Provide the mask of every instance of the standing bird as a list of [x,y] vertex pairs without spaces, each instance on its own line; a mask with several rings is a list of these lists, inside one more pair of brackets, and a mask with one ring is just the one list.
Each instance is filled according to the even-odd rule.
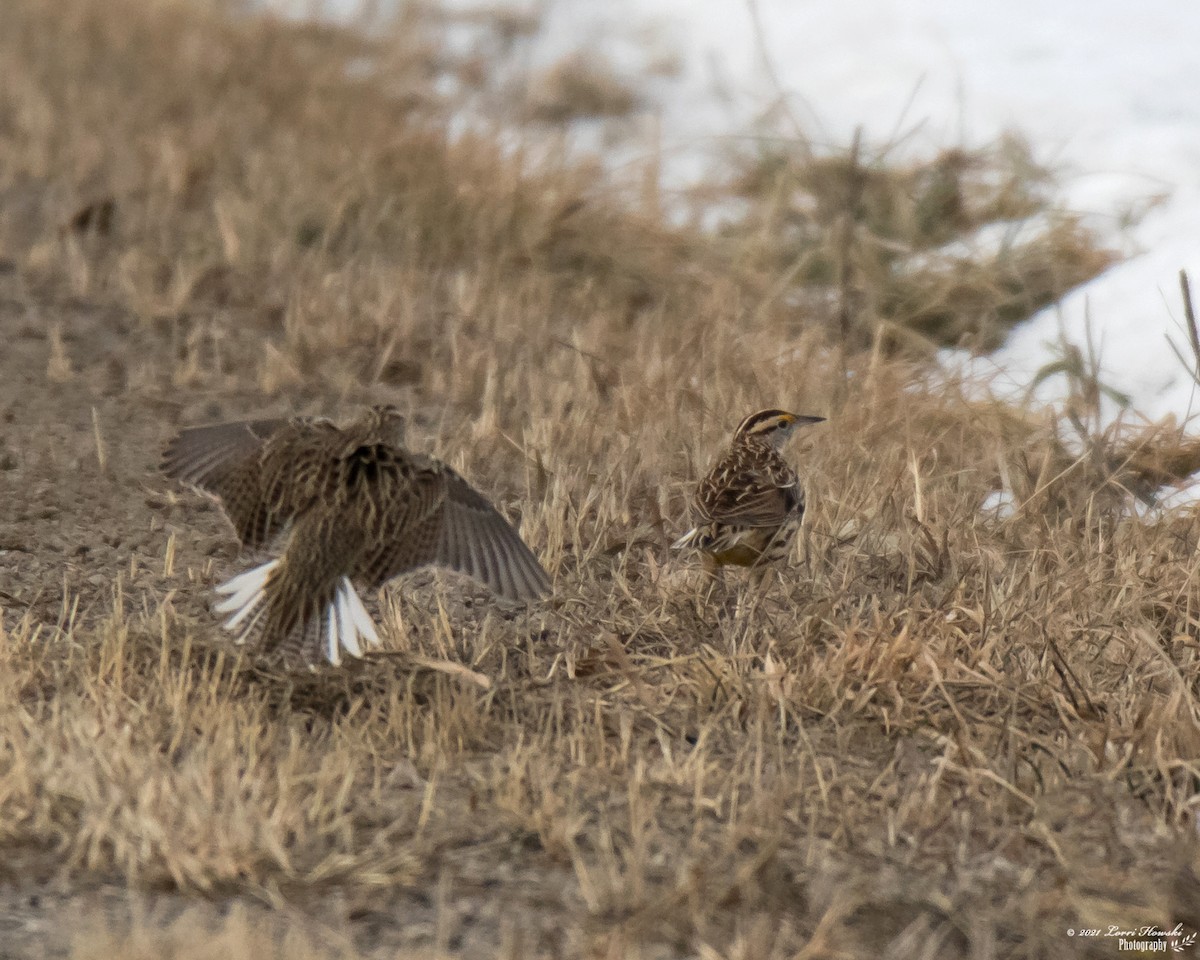
[[393,407],[376,407],[343,428],[325,419],[302,418],[243,421],[183,430],[165,449],[163,472],[217,497],[244,545],[274,554],[274,558],[234,577],[216,589],[224,597],[214,609],[230,615],[224,625],[242,643],[254,640],[262,649],[299,651],[310,664],[322,655],[336,667],[343,650],[356,658],[380,639],[353,583],[375,588],[397,575],[428,565],[440,565],[469,575],[508,599],[531,599],[549,591],[548,576],[518,534],[489,501],[446,464],[403,448],[404,420]]
[[698,486],[692,508],[696,525],[673,544],[674,549],[693,548],[703,552],[707,568],[714,569],[723,565],[760,566],[785,558],[801,525],[805,508],[804,493],[797,474],[778,451],[798,427],[823,422],[823,417],[798,415],[773,408],[751,414],[740,423],[729,447]]

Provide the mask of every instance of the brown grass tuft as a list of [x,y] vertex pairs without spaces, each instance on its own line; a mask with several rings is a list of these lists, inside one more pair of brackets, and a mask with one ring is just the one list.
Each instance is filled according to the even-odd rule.
[[637,94],[608,64],[594,53],[570,55],[531,79],[528,97],[531,115],[540,121],[560,123],[578,118],[623,117],[632,112],[638,104]]
[[[727,227],[727,234],[745,242],[747,254],[760,258],[765,269],[787,279],[779,295],[800,291],[807,308],[832,328],[848,325],[845,333],[862,347],[881,337],[890,347],[955,346],[986,352],[1000,345],[1011,327],[1109,266],[1115,259],[1075,217],[1057,204],[1049,172],[1036,166],[1025,143],[1009,136],[987,149],[947,149],[927,159],[896,161],[891,145],[873,153],[857,143],[845,152],[822,153],[801,142],[761,147],[755,155],[743,157],[732,190],[751,201],[745,215]],[[823,307],[810,291],[823,287],[836,295]]]

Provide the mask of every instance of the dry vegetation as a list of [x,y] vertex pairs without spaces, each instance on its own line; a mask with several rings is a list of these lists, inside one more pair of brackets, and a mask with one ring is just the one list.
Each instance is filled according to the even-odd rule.
[[[796,303],[855,303],[853,322],[901,296],[848,252],[879,236],[884,172],[873,173],[846,215],[813,215],[801,231],[825,256],[825,275],[770,243],[781,205],[749,189],[751,229],[716,238],[666,227],[656,211],[615,196],[595,170],[443,133],[446,107],[429,93],[438,48],[416,23],[371,42],[329,30],[231,18],[166,0],[9,0],[0,32],[0,606],[0,955],[45,957],[968,958],[1115,956],[1114,940],[1067,937],[1068,927],[1200,926],[1196,796],[1200,785],[1200,532],[1192,510],[1136,517],[1128,492],[1190,473],[1197,455],[1168,425],[1124,436],[997,403],[879,348],[858,355]],[[415,438],[503,501],[556,578],[555,599],[529,611],[421,578],[383,592],[392,655],[338,674],[276,676],[227,647],[207,609],[208,587],[240,562],[215,509],[153,475],[160,445],[179,424],[267,411],[336,412],[370,400],[413,410]],[[831,417],[796,446],[813,505],[804,558],[755,595],[734,575],[711,589],[665,549],[683,525],[687,488],[744,412],[770,403]],[[1072,230],[1061,259],[1046,247],[1025,305],[1102,257]],[[904,223],[923,223],[926,253],[955,235],[911,205],[914,171],[891,173]],[[964,330],[1007,308],[937,301]],[[980,512],[991,492],[1012,494],[1010,514]],[[989,282],[972,276],[970,303]]]
[[877,340],[892,348],[955,346],[988,351],[1000,345],[1011,327],[1110,265],[1113,259],[1074,215],[1056,206],[1051,175],[1035,163],[1026,144],[1011,135],[986,148],[942,150],[930,158],[906,159],[903,139],[871,152],[857,142],[846,150],[818,156],[792,142],[765,142],[738,157],[737,173],[724,189],[752,200],[744,215],[726,227],[725,234],[739,243],[743,261],[749,252],[790,285],[837,289],[839,297],[822,310],[820,302],[808,302],[808,314],[819,320],[824,312],[843,338],[862,347]]

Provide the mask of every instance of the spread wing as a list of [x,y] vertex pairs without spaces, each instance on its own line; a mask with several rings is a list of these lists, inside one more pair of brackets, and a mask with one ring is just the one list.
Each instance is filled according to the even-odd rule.
[[166,475],[198,487],[219,496],[222,480],[250,459],[256,458],[266,440],[289,421],[285,419],[264,419],[190,428],[183,430],[168,444],[160,466]]
[[761,464],[748,465],[737,458],[730,458],[718,464],[700,486],[696,502],[698,512],[705,522],[747,527],[777,527],[802,506],[803,497],[797,476],[786,466],[766,470]]
[[341,543],[361,543],[350,574],[373,587],[417,567],[435,564],[469,575],[504,597],[523,600],[545,594],[550,586],[547,574],[516,531],[481,493],[445,464],[412,454],[371,437],[348,437],[327,421],[296,419],[246,421],[185,430],[168,445],[163,461],[163,472],[217,496],[244,544],[262,548],[287,529],[290,522],[316,502],[327,504],[328,522],[341,530]]
[[408,484],[408,489],[379,510],[379,515],[387,518],[378,547],[365,552],[364,559],[354,573],[374,586],[402,573],[433,563],[475,578],[499,595],[516,600],[529,599],[544,595],[551,587],[546,572],[515,530],[483,495],[449,467],[430,461],[415,473],[394,482]]
[[447,488],[442,510],[439,536],[433,562],[464,573],[486,584],[495,592],[512,599],[526,599],[541,596],[549,591],[550,582],[547,574],[519,534],[491,503],[456,473],[446,468]]
[[243,543],[255,547],[263,546],[282,530],[290,516],[279,511],[267,488],[261,461],[264,447],[285,428],[298,425],[298,421],[285,419],[265,419],[229,423],[185,429],[168,444],[162,462],[162,470],[166,475],[197,487],[218,498]]

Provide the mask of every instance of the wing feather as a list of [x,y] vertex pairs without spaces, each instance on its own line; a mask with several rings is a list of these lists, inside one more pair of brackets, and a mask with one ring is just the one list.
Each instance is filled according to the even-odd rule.
[[797,475],[782,459],[773,456],[755,457],[752,451],[734,450],[719,462],[701,484],[696,497],[697,513],[703,522],[748,527],[772,527],[784,522],[796,508],[803,496]]
[[529,599],[545,594],[550,588],[549,578],[519,534],[485,497],[454,471],[441,464],[430,464],[411,482],[417,485],[436,485],[441,496],[424,495],[431,504],[427,528],[432,535],[425,544],[420,537],[398,537],[385,532],[384,541],[368,562],[359,566],[358,575],[370,578],[376,586],[408,570],[432,564],[443,566],[471,577],[488,586],[493,592],[511,599]]
[[261,462],[266,447],[286,426],[303,430],[306,420],[264,419],[189,428],[182,431],[168,444],[163,456],[162,469],[165,474],[196,487],[217,498],[244,544],[261,548],[284,529],[293,512],[281,510],[264,486]]
[[220,496],[221,479],[231,470],[240,467],[249,459],[258,455],[267,439],[289,421],[282,419],[262,419],[188,428],[180,432],[167,446],[162,461],[162,470],[168,476],[199,487]]
[[489,569],[480,572],[483,576],[466,569],[500,595],[514,599],[528,599],[546,594],[550,587],[548,575],[513,526],[496,510],[494,506],[459,475],[447,469],[447,495],[443,507],[442,532],[433,562],[462,570],[461,546],[465,542],[473,552],[480,549],[490,560]]
[[786,487],[769,486],[756,483],[744,485],[734,496],[730,490],[724,495],[699,504],[704,518],[711,522],[750,527],[768,527],[775,526],[785,521],[794,509],[797,501],[797,484]]

